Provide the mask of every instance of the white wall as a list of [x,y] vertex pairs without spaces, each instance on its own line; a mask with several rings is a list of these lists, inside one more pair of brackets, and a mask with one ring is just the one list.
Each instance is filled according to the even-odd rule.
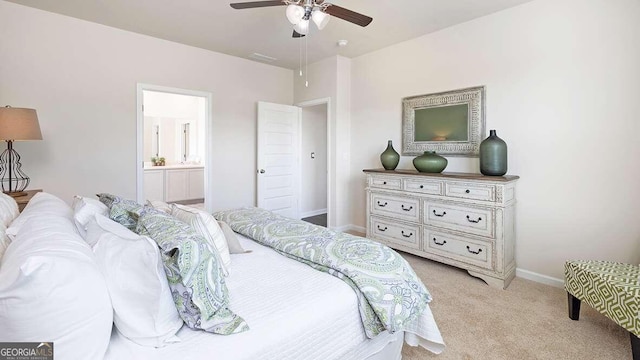
[[255,190],[256,102],[260,100],[288,104],[293,102],[292,71],[120,30],[11,3],[0,1],[0,102],[17,107],[31,107],[37,109],[44,140],[15,144],[22,157],[25,172],[32,178],[31,188],[42,188],[70,201],[73,194],[90,195],[101,191],[117,193],[135,199],[136,171],[136,83],[142,83],[212,92],[213,124],[214,140],[212,156],[213,196],[214,209],[220,209],[255,204]]
[[[486,84],[486,113],[487,129],[494,129],[509,145],[509,174],[520,175],[517,192],[517,267],[557,278],[563,278],[563,262],[568,259],[603,259],[640,263],[640,142],[638,138],[640,127],[640,2],[633,0],[538,0],[365,55],[352,60],[351,165],[351,183],[348,201],[353,204],[351,222],[362,227],[365,223],[365,177],[361,171],[366,168],[380,168],[379,157],[388,139],[392,139],[397,150],[401,148],[401,98],[411,96]],[[450,158],[447,171],[478,172],[478,158]],[[412,168],[411,157],[402,157],[399,168]]]
[[347,199],[349,189],[350,137],[350,74],[351,60],[340,56],[336,56],[308,65],[308,72],[309,86],[305,88],[305,77],[294,75],[294,103],[298,104],[302,102],[328,98],[329,102],[328,119],[329,136],[328,141],[329,155],[328,167],[330,176],[328,187],[329,194],[328,209],[328,226],[332,228],[343,229],[349,226],[350,217]]
[[[300,210],[302,218],[306,217],[326,213],[327,207],[327,104],[318,105],[302,108],[301,129],[301,189]],[[311,153],[314,153],[314,158],[311,157]]]

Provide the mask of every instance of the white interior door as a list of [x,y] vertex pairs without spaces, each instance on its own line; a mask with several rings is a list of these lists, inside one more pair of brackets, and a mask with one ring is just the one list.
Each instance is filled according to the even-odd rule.
[[299,208],[299,147],[301,108],[292,106],[263,102],[258,102],[257,143],[257,206],[294,219],[300,219]]

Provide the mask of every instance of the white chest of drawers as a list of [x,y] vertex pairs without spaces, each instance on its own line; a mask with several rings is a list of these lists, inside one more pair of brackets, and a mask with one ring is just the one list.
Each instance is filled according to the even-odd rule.
[[507,287],[515,275],[515,223],[516,183],[518,176],[489,177],[477,174],[452,173],[430,174],[407,170],[377,170],[363,170],[367,175],[367,237],[385,244],[395,249],[465,269],[472,275],[480,278],[490,285],[503,288]]

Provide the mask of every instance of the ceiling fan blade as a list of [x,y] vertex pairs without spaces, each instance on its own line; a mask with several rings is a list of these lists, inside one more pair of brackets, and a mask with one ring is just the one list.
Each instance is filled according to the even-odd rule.
[[301,34],[294,30],[293,29],[293,33],[292,37],[295,38],[300,38],[306,36],[306,35]]
[[370,17],[350,10],[336,5],[332,4],[326,8],[325,11],[327,13],[338,18],[345,20],[360,26],[364,27],[370,24],[374,20]]
[[249,2],[235,3],[231,3],[230,6],[235,9],[239,9],[256,8],[263,7],[278,6],[285,5],[287,4],[282,1],[278,0],[274,1],[257,1]]

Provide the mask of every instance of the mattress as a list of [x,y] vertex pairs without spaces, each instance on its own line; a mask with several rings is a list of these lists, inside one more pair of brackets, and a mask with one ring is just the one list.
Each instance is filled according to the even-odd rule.
[[401,338],[402,334],[390,334],[384,332],[372,339],[366,339],[359,314],[356,295],[346,283],[332,276],[285,257],[245,237],[238,235],[243,246],[254,252],[232,255],[230,274],[226,279],[230,295],[230,308],[246,320],[250,328],[247,332],[225,336],[192,330],[184,326],[177,334],[181,341],[161,348],[142,347],[128,340],[114,329],[105,360],[126,359],[152,359],[156,360],[184,358],[192,359],[257,360],[283,360],[292,359],[320,360],[343,359],[365,359],[380,351],[389,343]]

